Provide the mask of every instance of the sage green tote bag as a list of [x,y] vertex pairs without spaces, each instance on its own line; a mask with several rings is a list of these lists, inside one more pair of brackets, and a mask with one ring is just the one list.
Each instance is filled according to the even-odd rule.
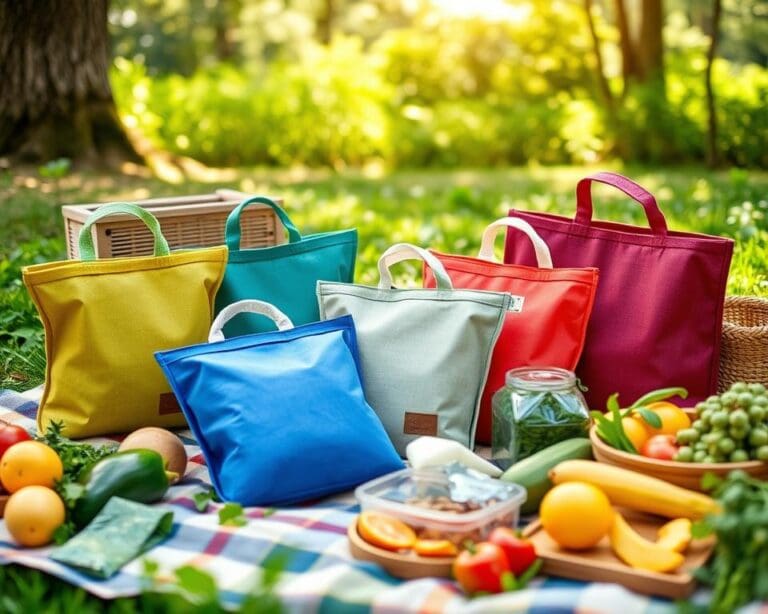
[[[406,445],[418,436],[431,435],[455,440],[471,449],[474,441],[480,397],[486,381],[492,351],[511,301],[509,294],[486,291],[455,289],[441,262],[424,249],[408,244],[396,244],[387,250],[379,260],[380,281],[378,287],[319,281],[317,291],[321,317],[325,320],[351,313],[355,323],[362,366],[364,390],[367,400],[379,417],[399,454],[404,457]],[[431,270],[436,280],[436,289],[393,289],[389,266],[406,259],[422,259]]]
[[[357,229],[351,229],[306,235],[302,235],[282,208],[273,200],[263,196],[255,196],[245,200],[230,213],[226,223],[225,240],[230,252],[224,278],[216,298],[216,314],[231,303],[248,299],[262,300],[274,305],[288,316],[295,325],[319,321],[319,315],[315,292],[317,280],[348,282],[353,281],[357,244]],[[273,209],[288,233],[288,242],[273,247],[240,249],[240,216],[243,209],[254,203],[266,205]],[[271,322],[255,314],[245,314],[227,324],[224,329],[225,335],[231,337],[272,330]]]

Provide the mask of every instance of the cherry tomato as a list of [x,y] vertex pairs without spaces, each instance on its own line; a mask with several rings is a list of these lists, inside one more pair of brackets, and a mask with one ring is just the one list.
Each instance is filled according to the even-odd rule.
[[647,440],[641,451],[642,455],[659,460],[673,460],[679,450],[675,442],[675,436],[671,435],[655,435]]
[[509,572],[509,564],[503,549],[498,545],[488,542],[481,542],[468,549],[461,552],[454,561],[452,568],[454,576],[466,593],[471,594],[479,592],[498,593],[502,591],[502,574]]
[[0,460],[8,448],[17,443],[23,441],[32,439],[25,429],[15,425],[0,423]]
[[533,564],[537,557],[534,545],[529,541],[520,537],[513,529],[505,527],[496,527],[488,537],[488,541],[497,545],[503,549],[508,561],[510,570],[517,578],[521,575]]

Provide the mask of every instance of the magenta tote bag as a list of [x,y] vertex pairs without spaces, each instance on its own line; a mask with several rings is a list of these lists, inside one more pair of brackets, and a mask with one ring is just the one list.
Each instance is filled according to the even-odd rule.
[[[685,405],[692,405],[716,393],[724,297],[733,247],[732,239],[670,230],[654,197],[641,186],[618,174],[601,171],[583,179],[577,184],[577,205],[575,219],[545,213],[510,210],[509,215],[529,222],[549,246],[553,259],[562,267],[598,267],[600,276],[593,312],[588,326],[585,346],[576,372],[588,389],[586,396],[591,408],[604,410],[607,398],[614,392],[620,393],[620,403],[627,406],[649,390],[670,386],[683,386],[690,392]],[[594,220],[591,187],[593,181],[617,187],[644,208],[650,228]],[[504,262],[535,266],[535,255],[528,245],[508,234]]]

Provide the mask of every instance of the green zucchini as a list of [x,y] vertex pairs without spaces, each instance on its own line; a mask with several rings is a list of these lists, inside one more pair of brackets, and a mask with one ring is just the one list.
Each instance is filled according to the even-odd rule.
[[521,514],[532,514],[538,512],[540,503],[544,496],[553,486],[548,477],[549,470],[561,462],[567,460],[592,458],[592,447],[589,439],[580,437],[567,439],[546,448],[516,463],[504,472],[500,478],[504,481],[517,483],[527,489],[527,498],[521,509]]

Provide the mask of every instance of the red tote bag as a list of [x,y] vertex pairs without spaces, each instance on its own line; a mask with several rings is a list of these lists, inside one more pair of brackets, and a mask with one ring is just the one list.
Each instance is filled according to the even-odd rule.
[[[582,352],[588,322],[594,302],[599,271],[594,268],[553,268],[550,250],[542,239],[530,225],[522,220],[513,218],[503,218],[490,224],[484,231],[481,248],[477,258],[432,252],[442,263],[457,288],[488,290],[513,294],[514,298],[492,356],[487,382],[482,395],[475,442],[490,445],[492,432],[491,400],[494,393],[505,384],[505,373],[510,369],[525,366],[553,366],[573,370]],[[502,228],[513,228],[521,232],[509,233],[509,238],[527,236],[529,240],[519,242],[520,247],[533,255],[535,267],[500,263],[495,260],[493,247],[496,236]],[[424,287],[435,287],[434,277],[429,269],[424,267]]]
[[[538,212],[510,211],[510,216],[528,221],[546,241],[559,265],[571,267],[596,266],[600,271],[600,282],[584,350],[576,373],[589,389],[586,396],[591,408],[604,410],[607,397],[618,391],[622,404],[629,404],[648,391],[666,386],[683,386],[689,391],[686,405],[692,405],[716,393],[723,306],[727,280],[734,245],[732,239],[669,230],[655,199],[648,191],[625,177],[614,173],[600,172],[581,180],[577,186],[577,207],[574,219]],[[650,228],[593,220],[591,185],[595,181],[618,188],[644,208]],[[505,262],[532,263],[531,255],[511,236],[507,237]]]

